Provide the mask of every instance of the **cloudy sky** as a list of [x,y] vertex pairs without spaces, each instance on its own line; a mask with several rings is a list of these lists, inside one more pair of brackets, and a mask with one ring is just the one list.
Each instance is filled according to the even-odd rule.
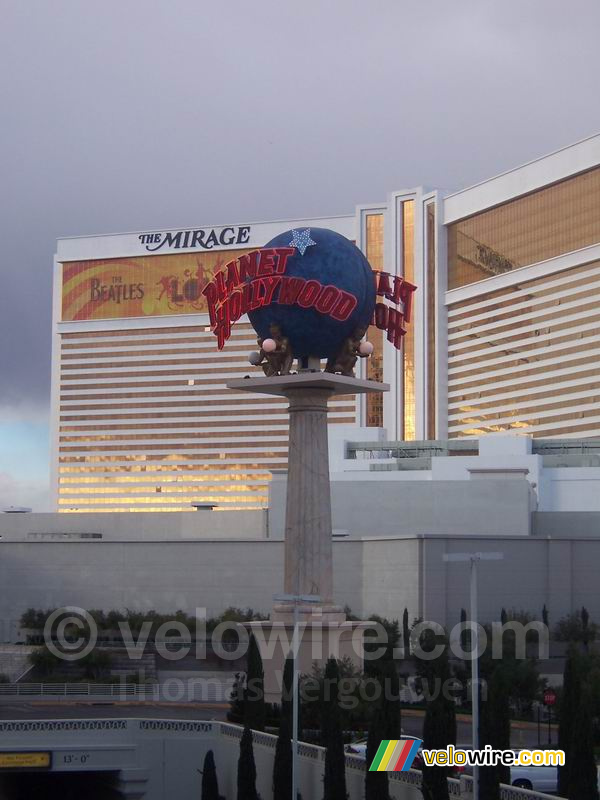
[[0,504],[27,504],[40,511],[47,507],[48,439],[52,257],[57,236],[191,226],[353,212],[354,204],[380,201],[388,191],[421,185],[455,190],[600,131],[598,94],[600,6],[597,0],[332,0],[88,0],[0,0],[0,185],[1,189],[0,390]]

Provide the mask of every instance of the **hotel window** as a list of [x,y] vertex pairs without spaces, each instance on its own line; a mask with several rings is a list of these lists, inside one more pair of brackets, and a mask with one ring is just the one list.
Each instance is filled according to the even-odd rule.
[[[366,215],[366,257],[374,271],[383,271],[384,265],[383,251],[384,247],[384,217],[382,213],[375,213]],[[383,352],[384,332],[372,325],[368,332],[368,337],[374,348],[372,356],[367,361],[367,379],[383,382]],[[367,409],[367,427],[383,427],[383,400],[380,393],[368,393],[366,397]]]
[[436,210],[435,203],[431,202],[426,207],[425,223],[426,227],[426,274],[427,310],[427,439],[436,439],[436,343],[435,332],[436,310],[436,282],[435,265],[436,243]]
[[[404,337],[402,354],[403,362],[403,420],[402,428],[404,440],[414,440],[416,436],[415,366],[414,318],[407,327],[407,332]],[[402,203],[402,241],[403,275],[408,282],[415,283],[414,266],[414,200],[407,200]]]
[[593,262],[571,269],[537,278],[451,304],[448,310],[448,437],[476,436],[489,432],[523,431],[536,437],[583,437],[600,435],[600,346],[597,333],[600,322],[600,262]]
[[595,244],[600,242],[600,166],[586,172],[454,223],[448,226],[448,288],[452,289]]

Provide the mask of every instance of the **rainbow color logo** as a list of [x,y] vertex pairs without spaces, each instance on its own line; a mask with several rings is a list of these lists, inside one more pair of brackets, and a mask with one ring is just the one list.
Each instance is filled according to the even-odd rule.
[[415,757],[422,743],[421,739],[406,738],[399,740],[382,740],[374,759],[368,771],[408,771],[411,767]]

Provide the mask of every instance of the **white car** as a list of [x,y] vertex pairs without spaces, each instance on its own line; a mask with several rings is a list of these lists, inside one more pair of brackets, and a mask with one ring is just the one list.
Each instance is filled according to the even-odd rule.
[[361,739],[346,745],[345,748],[345,753],[358,756],[366,759],[367,739]]
[[[558,779],[558,771],[556,766],[512,766],[510,769],[510,782],[512,786],[546,793],[549,792],[555,793],[557,791]],[[466,774],[472,775],[472,767],[470,765],[462,770]],[[471,749],[472,745],[457,745],[457,748],[464,749]],[[520,752],[515,749],[515,753]]]
[[511,783],[512,786],[543,792],[556,792],[558,784],[558,770],[556,766],[512,766],[510,771]]

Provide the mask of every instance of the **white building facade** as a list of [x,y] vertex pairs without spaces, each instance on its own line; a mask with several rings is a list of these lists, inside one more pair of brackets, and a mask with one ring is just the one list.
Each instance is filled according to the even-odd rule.
[[374,326],[369,331],[375,354],[362,368],[366,377],[387,381],[392,389],[382,398],[342,398],[332,407],[331,422],[356,427],[355,440],[384,436],[363,428],[379,428],[392,441],[478,438],[494,432],[524,433],[537,438],[583,439],[600,435],[598,305],[600,290],[600,136],[596,136],[452,195],[417,188],[391,193],[382,204],[358,206],[350,216],[58,240],[56,257],[53,325],[52,452],[53,487],[57,509],[65,511],[191,510],[192,501],[232,509],[264,508],[272,469],[286,468],[286,407],[279,399],[242,398],[224,387],[228,380],[254,372],[246,359],[256,340],[246,317],[237,324],[225,349],[219,353],[198,289],[222,265],[291,228],[327,227],[357,242],[375,270],[402,276],[419,287],[401,352]]
[[[218,352],[201,289],[203,282],[226,262],[265,244],[275,235],[293,227],[316,227],[314,220],[201,229],[59,240],[55,268],[52,391],[52,483],[58,511],[193,511],[192,502],[227,509],[256,509],[266,507],[270,471],[287,464],[287,417],[285,403],[277,398],[250,398],[226,388],[227,381],[261,370],[248,364],[248,353],[256,347],[256,337],[246,317],[238,323],[224,349]],[[354,425],[359,421],[354,397],[337,399],[331,410],[331,421]],[[354,217],[318,220],[318,224],[353,238]],[[182,245],[214,234],[216,246],[206,251]]]

